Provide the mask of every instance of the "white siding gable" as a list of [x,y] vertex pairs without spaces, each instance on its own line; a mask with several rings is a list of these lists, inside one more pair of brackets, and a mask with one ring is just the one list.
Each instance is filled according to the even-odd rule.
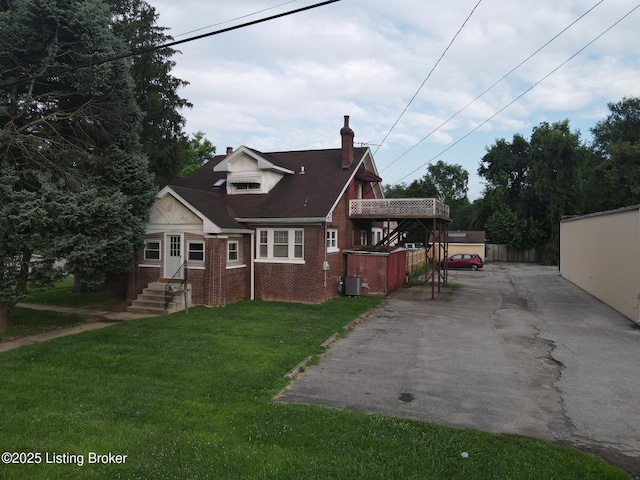
[[198,234],[202,234],[203,230],[203,220],[192,211],[171,195],[166,195],[158,200],[152,208],[149,223],[147,227],[147,234],[151,234],[159,232],[175,231],[188,232]]
[[275,165],[263,158],[255,152],[244,147],[240,147],[238,150],[214,167],[214,171],[223,172],[227,172],[227,179],[226,186],[228,194],[263,194],[267,193],[286,175],[294,174],[294,172]]

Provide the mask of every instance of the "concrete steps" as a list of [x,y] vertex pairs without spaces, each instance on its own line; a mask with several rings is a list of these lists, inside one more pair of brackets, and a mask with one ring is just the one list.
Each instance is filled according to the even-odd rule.
[[[174,289],[174,295],[171,301],[165,310],[165,293],[166,283],[153,282],[139,294],[138,298],[132,302],[132,305],[127,307],[127,311],[131,313],[159,315],[165,315],[179,311],[185,310],[184,295],[184,290],[182,285],[175,284]],[[187,285],[187,290],[190,294],[190,285]]]

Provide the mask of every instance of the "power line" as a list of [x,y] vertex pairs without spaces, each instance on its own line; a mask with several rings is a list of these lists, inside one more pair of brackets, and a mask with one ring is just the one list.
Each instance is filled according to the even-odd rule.
[[477,4],[474,7],[471,12],[465,20],[450,42],[434,65],[418,89],[403,110],[398,118],[387,133],[374,152],[374,155],[384,143],[393,130],[399,122],[419,93],[449,49],[452,45],[467,23],[477,8],[480,4],[482,0],[478,0]]
[[391,185],[395,185],[424,167],[465,139],[501,113],[516,102],[557,71],[572,60],[616,26],[640,7],[640,3],[632,9],[593,39],[563,62],[528,88],[514,99],[467,133],[439,153]]
[[341,1],[342,0],[327,0],[316,4],[275,15],[248,22],[238,25],[180,40],[157,46],[137,50],[116,56],[79,65],[58,70],[54,72],[27,77],[0,84],[0,88],[3,88],[29,81],[56,76],[80,69],[101,65],[107,63],[172,47],[185,43],[205,38],[273,20],[299,13]]
[[283,3],[248,14],[244,15],[228,20],[214,24],[192,30],[174,36],[174,38],[180,37],[189,34],[204,30],[222,25],[253,16],[291,3],[294,3],[298,0],[290,0]]
[[399,160],[439,130],[474,103],[495,87],[518,69],[568,30],[603,2],[605,0],[601,0],[544,44],[490,86],[463,107],[456,112],[429,133],[419,141],[385,167],[380,170],[381,172],[388,168]]

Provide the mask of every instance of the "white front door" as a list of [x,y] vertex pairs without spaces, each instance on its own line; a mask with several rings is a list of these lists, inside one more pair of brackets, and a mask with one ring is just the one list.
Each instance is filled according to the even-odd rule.
[[182,236],[179,234],[167,234],[165,240],[165,278],[170,278],[174,277],[180,279],[184,279],[184,273],[182,267],[183,260]]

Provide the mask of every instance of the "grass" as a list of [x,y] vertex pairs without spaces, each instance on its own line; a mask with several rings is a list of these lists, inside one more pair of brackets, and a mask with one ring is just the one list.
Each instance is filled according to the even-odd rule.
[[72,293],[74,282],[73,276],[69,276],[62,281],[57,283],[53,289],[40,292],[33,293],[23,300],[23,303],[30,303],[74,307],[82,307],[99,305],[102,306],[113,301],[111,297],[108,293],[101,292],[89,293]]
[[[282,376],[306,356],[321,353],[320,343],[379,300],[366,298],[338,298],[321,305],[244,302],[214,309],[199,308],[165,317],[128,322],[0,354],[4,374],[0,386],[0,444],[5,451],[42,453],[40,465],[0,464],[0,479],[175,479],[180,478],[199,479],[369,479],[494,479],[624,479],[630,476],[594,457],[529,438],[455,429],[405,419],[311,406],[272,403],[272,397],[289,382]],[[127,455],[124,464],[88,464],[89,452]],[[77,459],[82,456],[84,465],[45,463],[45,459]]]
[[[10,329],[0,334],[0,341],[37,334],[82,323],[88,317],[81,315],[60,313],[49,311],[42,311],[26,308],[14,307],[10,313],[11,323]],[[27,303],[71,307],[90,307],[109,309],[114,304],[114,300],[110,294],[101,292],[95,293],[72,293],[73,277],[69,276],[62,281],[57,283],[54,288],[46,291],[34,293],[25,298],[21,303]]]
[[6,331],[0,333],[0,341],[37,334],[82,323],[87,318],[82,315],[60,313],[56,312],[35,310],[26,308],[14,307],[11,312],[11,327]]
[[446,286],[447,288],[446,297],[445,295],[444,301],[452,301],[453,297],[453,296],[460,286],[461,285],[457,282],[447,282]]

